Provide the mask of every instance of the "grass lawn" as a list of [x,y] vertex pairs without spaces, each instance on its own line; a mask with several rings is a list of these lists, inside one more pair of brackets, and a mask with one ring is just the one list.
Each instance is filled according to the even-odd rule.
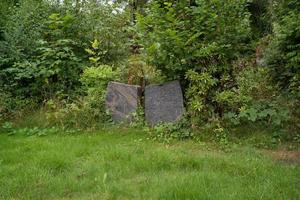
[[277,161],[252,148],[234,148],[227,153],[209,148],[205,145],[191,141],[177,142],[168,145],[148,140],[144,134],[134,130],[122,130],[74,135],[55,134],[42,137],[9,136],[0,133],[0,199],[82,199],[214,199],[234,199],[241,200],[268,199],[272,200],[277,199],[300,199],[300,163],[286,163]]

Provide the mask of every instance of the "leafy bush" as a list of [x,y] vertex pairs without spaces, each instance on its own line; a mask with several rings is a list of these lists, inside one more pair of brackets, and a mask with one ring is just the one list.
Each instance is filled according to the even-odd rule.
[[270,72],[275,83],[278,83],[281,88],[289,91],[293,93],[297,99],[300,97],[300,48],[299,43],[300,39],[300,35],[299,20],[300,22],[299,5],[300,7],[299,1],[293,0],[295,1],[284,1],[280,2],[279,7],[279,12],[277,13],[278,21],[274,23],[274,37],[268,49],[265,53],[265,55]]
[[184,88],[187,88],[187,99],[189,107],[189,111],[195,116],[205,112],[205,116],[199,116],[206,120],[217,112],[221,117],[224,112],[224,107],[232,100],[233,93],[230,91],[234,85],[234,78],[232,74],[233,69],[232,62],[236,60],[242,53],[245,54],[249,49],[247,43],[249,39],[250,28],[249,19],[249,14],[247,10],[247,1],[240,0],[232,1],[212,1],[202,0],[197,2],[197,6],[192,6],[187,2],[165,3],[164,4],[152,2],[146,16],[138,16],[138,28],[145,36],[141,42],[145,49],[145,53],[149,56],[149,62],[159,69],[169,79],[180,79]]
[[108,82],[112,81],[116,81],[120,79],[120,72],[118,69],[114,70],[111,66],[105,65],[101,65],[97,67],[90,67],[84,70],[80,80],[82,82],[84,90],[85,90],[87,95],[86,94],[85,100],[90,103],[93,104],[98,105],[99,107],[103,106],[106,93],[106,90]]
[[36,103],[33,98],[30,101],[30,99],[15,97],[11,94],[7,92],[0,89],[1,96],[0,97],[0,122],[3,121],[10,119],[21,117],[25,109],[26,110],[35,107]]
[[[101,99],[100,104],[103,104],[104,86],[87,84],[89,78],[91,83],[100,77],[98,83],[103,80],[103,85],[107,83],[103,79],[118,80],[117,77],[101,77],[104,72],[107,76],[112,65],[113,70],[117,71],[123,61],[127,59],[129,51],[128,35],[129,17],[128,13],[119,10],[117,5],[103,4],[95,1],[75,4],[66,1],[62,2],[27,0],[16,4],[3,2],[4,7],[9,7],[6,13],[4,13],[6,21],[0,20],[1,25],[0,58],[0,88],[2,96],[0,100],[2,119],[16,110],[21,111],[24,103],[33,102],[44,103],[42,110],[47,110],[48,103],[55,104],[56,110],[66,108],[61,116],[67,116],[69,111],[74,110],[73,114],[77,117],[80,110],[87,104],[91,107],[89,112],[94,115],[93,108],[98,108],[97,100]],[[89,42],[95,38],[99,40],[99,44],[96,49],[90,48],[94,54],[87,54]],[[98,61],[88,66],[89,56],[91,62],[94,57],[98,57]],[[101,114],[103,116],[103,105],[99,105],[102,109]],[[85,67],[92,67],[84,72]],[[101,73],[97,78],[97,73]]]
[[216,74],[217,72],[222,74],[226,69],[226,63],[234,58],[245,50],[247,40],[249,32],[249,14],[246,10],[246,1],[237,0],[228,2],[226,1],[212,1],[200,0],[197,7],[191,6],[187,2],[165,3],[163,5],[155,2],[151,4],[146,16],[138,16],[138,28],[145,36],[141,42],[150,58],[150,62],[164,73],[170,79],[178,78],[183,80],[186,72],[190,69],[203,72],[207,72]]
[[[297,119],[296,110],[297,100],[291,100],[284,95],[277,86],[273,84],[267,68],[263,67],[252,66],[250,65],[240,72],[237,77],[237,88],[235,91],[235,100],[236,104],[227,111],[224,116],[225,121],[229,119],[230,125],[238,126],[243,126],[250,123],[255,124],[258,126],[263,125],[266,129],[270,129],[274,132],[280,132],[281,139],[286,139],[290,140],[297,133],[299,121]],[[225,125],[228,127],[229,124]]]
[[142,85],[157,83],[162,83],[165,79],[165,77],[163,76],[161,71],[156,69],[155,67],[150,65],[145,62],[146,58],[145,58],[141,55],[132,55],[128,60],[128,64],[127,64],[125,77],[127,77],[127,80],[129,84],[134,84],[144,86]]
[[47,115],[49,121],[53,121],[54,123],[63,127],[88,128],[93,128],[95,125],[106,122],[109,118],[105,105],[106,90],[108,82],[112,81],[116,81],[120,79],[121,73],[120,69],[118,68],[107,65],[101,65],[101,54],[96,53],[99,49],[99,43],[96,39],[91,43],[91,48],[86,50],[90,55],[90,61],[91,66],[84,69],[82,74],[80,80],[82,86],[80,90],[84,97],[77,98],[71,102],[66,102],[66,101],[61,104],[61,100],[57,102],[53,101],[48,101],[46,105],[49,108],[53,108]]
[[90,55],[89,59],[91,64],[91,66],[86,68],[81,76],[80,80],[82,84],[84,90],[87,96],[89,102],[93,102],[99,105],[104,103],[104,100],[106,88],[109,81],[116,81],[120,80],[121,75],[121,71],[120,68],[102,64],[102,57],[103,53],[101,49],[100,48],[100,43],[95,39],[92,43],[90,49],[86,49],[86,50]]
[[26,0],[19,3],[18,6],[10,7],[11,11],[3,28],[3,39],[0,43],[0,86],[11,93],[15,96],[28,97],[35,97],[39,98],[41,103],[44,99],[54,98],[54,96],[62,94],[70,96],[76,88],[80,87],[79,77],[88,61],[88,56],[84,50],[88,47],[88,42],[97,37],[101,44],[101,60],[102,64],[109,64],[113,65],[122,63],[127,57],[129,51],[128,36],[127,30],[129,18],[127,12],[122,12],[113,5],[101,4],[94,2],[88,2],[84,4],[76,4],[76,8],[71,2],[65,2],[61,3],[45,1]]
[[[213,113],[213,108],[207,102],[211,101],[210,96],[211,91],[213,87],[217,84],[217,80],[210,75],[209,73],[205,73],[205,72],[200,74],[193,70],[189,70],[186,74],[186,78],[189,82],[189,86],[186,93],[186,96],[188,100],[188,110],[192,117],[192,120],[201,119],[208,119]],[[192,123],[194,124],[198,122],[197,121]],[[205,116],[202,115],[205,114]]]
[[98,41],[99,45],[97,50],[94,49],[95,52],[101,52],[100,59],[102,64],[105,64],[115,66],[122,66],[124,61],[126,61],[130,53],[130,39],[131,34],[130,27],[130,15],[127,10],[119,9],[122,7],[117,3],[111,5],[106,3],[93,1],[89,1],[82,5],[82,12],[79,12],[79,15],[77,19],[78,28],[84,33],[86,41],[90,41],[95,39]]
[[183,117],[181,120],[181,121],[174,123],[162,123],[157,125],[152,128],[149,129],[150,136],[155,140],[161,141],[167,143],[168,143],[173,139],[180,140],[189,139],[193,138],[193,132],[191,131],[189,122],[187,118]]
[[82,70],[82,64],[80,59],[77,54],[76,56],[75,49],[77,45],[75,41],[66,37],[64,30],[68,27],[72,20],[72,16],[68,15],[62,17],[57,14],[52,14],[45,23],[48,23],[48,29],[44,29],[49,31],[47,38],[34,41],[36,46],[38,45],[35,51],[33,51],[34,55],[30,58],[15,62],[13,65],[3,70],[7,77],[12,92],[18,96],[22,95],[26,97],[31,96],[36,96],[42,99],[47,99],[57,95],[58,92],[66,94],[73,90],[78,83],[79,75]]

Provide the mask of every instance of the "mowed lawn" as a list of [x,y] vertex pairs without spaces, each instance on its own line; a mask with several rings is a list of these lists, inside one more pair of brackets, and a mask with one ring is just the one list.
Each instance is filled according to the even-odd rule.
[[107,131],[93,133],[85,133],[74,135],[57,134],[40,137],[10,136],[0,133],[0,198],[5,200],[14,199],[118,199],[226,199],[234,200],[275,199],[285,200],[290,199],[296,200],[300,199],[300,168],[299,163],[286,163],[277,161],[252,148],[235,148],[228,152],[211,149],[200,143],[190,141],[176,142],[168,145],[150,140],[142,132],[131,130]]

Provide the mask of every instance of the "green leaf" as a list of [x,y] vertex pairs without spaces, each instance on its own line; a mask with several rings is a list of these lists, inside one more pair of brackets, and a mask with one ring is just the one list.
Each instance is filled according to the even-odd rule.
[[100,44],[100,43],[96,38],[92,43],[92,47],[95,51],[96,50],[99,48]]

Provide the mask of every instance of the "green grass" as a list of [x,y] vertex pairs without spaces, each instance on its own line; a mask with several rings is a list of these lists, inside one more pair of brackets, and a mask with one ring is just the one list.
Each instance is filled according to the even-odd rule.
[[299,185],[300,175],[300,164],[287,164],[273,160],[252,148],[236,148],[227,153],[209,148],[205,145],[190,141],[182,142],[177,142],[167,145],[150,140],[142,133],[135,130],[103,131],[103,132],[72,135],[54,134],[42,137],[16,135],[11,137],[0,133],[0,199],[118,199],[235,199],[239,200],[268,199],[300,199]]

